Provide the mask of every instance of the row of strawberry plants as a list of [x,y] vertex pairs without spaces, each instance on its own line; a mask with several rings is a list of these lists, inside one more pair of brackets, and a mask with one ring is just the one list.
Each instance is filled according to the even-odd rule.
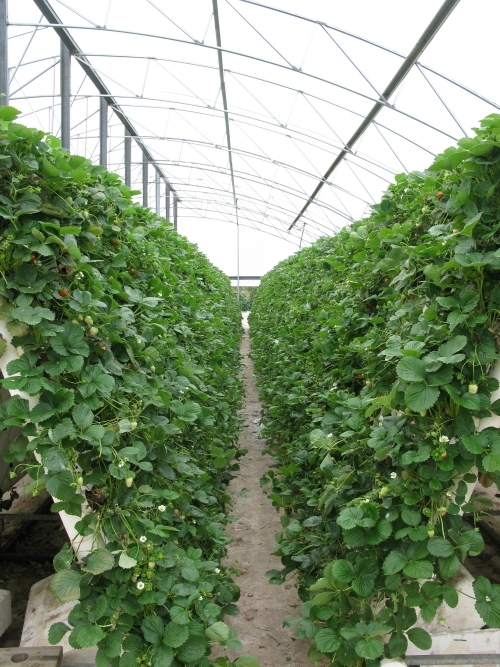
[[[79,559],[68,544],[56,557],[52,592],[59,601],[78,600],[67,621],[50,627],[49,642],[57,644],[68,631],[72,648],[97,647],[96,666],[145,667],[209,666],[210,644],[219,643],[232,649],[242,647],[222,619],[237,612],[238,588],[221,562],[229,538],[225,535],[227,487],[242,453],[236,446],[242,390],[239,375],[240,313],[228,279],[166,221],[132,201],[133,192],[113,174],[61,148],[59,140],[14,122],[18,112],[10,107],[0,107],[0,317],[9,335],[0,341],[2,355],[9,342],[23,353],[7,365],[3,386],[15,394],[1,406],[0,427],[19,426],[23,433],[10,447],[7,460],[25,465],[33,479],[32,494],[44,487],[57,499],[51,510],[77,516],[77,534],[91,538],[90,553]],[[255,665],[253,659],[244,656],[234,665]],[[220,665],[233,664],[219,657]],[[37,399],[31,409],[29,396]]]
[[[484,544],[478,529],[462,518],[461,511],[476,512],[477,501],[466,501],[467,487],[479,478],[486,486],[496,480],[500,471],[500,433],[491,426],[481,431],[480,420],[500,413],[500,401],[490,401],[500,382],[489,374],[498,359],[500,296],[500,116],[493,114],[482,121],[480,130],[439,155],[427,171],[398,175],[370,216],[280,263],[261,282],[250,317],[252,348],[263,404],[265,431],[276,465],[263,479],[275,506],[284,512],[277,550],[284,568],[269,573],[271,583],[280,584],[292,571],[298,571],[303,618],[297,618],[299,636],[313,638],[312,658],[326,653],[333,665],[375,664],[382,657],[404,656],[410,640],[422,649],[430,648],[431,637],[424,629],[414,627],[419,607],[423,621],[431,621],[444,600],[451,608],[458,604],[458,593],[449,581],[466,557],[480,554]],[[481,577],[475,580],[476,609],[489,627],[500,627],[500,587]]]

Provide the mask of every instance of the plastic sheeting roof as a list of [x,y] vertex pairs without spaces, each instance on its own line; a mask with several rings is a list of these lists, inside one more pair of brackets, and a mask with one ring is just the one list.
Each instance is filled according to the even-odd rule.
[[[448,2],[449,15],[402,82],[387,100],[382,94],[443,5],[435,0],[342,0],[271,0],[268,4],[246,0],[85,0],[51,0],[50,5],[80,50],[72,63],[71,150],[99,161],[99,91],[76,62],[84,58],[97,73],[180,198],[178,227],[229,273],[235,273],[235,223],[241,228],[242,273],[260,273],[271,267],[276,260],[364,215],[398,172],[425,168],[436,154],[469,132],[480,118],[500,108],[499,78],[494,74],[500,6],[495,0]],[[46,0],[9,0],[9,29],[10,103],[24,111],[21,121],[60,134],[59,38],[40,11]],[[123,173],[124,128],[118,117],[109,112],[108,168]],[[382,100],[380,112],[351,149],[345,146],[373,107]],[[132,186],[142,189],[142,158],[140,146],[133,147]],[[150,167],[149,201],[154,207],[155,179]],[[302,216],[298,217],[318,185],[323,186]],[[337,157],[340,163],[325,182],[322,178]],[[220,39],[218,47],[214,9],[218,12]]]

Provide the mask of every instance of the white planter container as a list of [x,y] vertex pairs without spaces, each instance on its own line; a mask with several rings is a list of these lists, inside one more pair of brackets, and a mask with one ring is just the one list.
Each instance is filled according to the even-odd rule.
[[[432,647],[426,652],[409,643],[408,654],[419,655],[434,655],[465,653],[483,653],[498,652],[500,645],[500,629],[484,629],[485,621],[480,617],[475,608],[475,596],[472,586],[474,578],[462,565],[459,571],[451,581],[459,593],[459,604],[455,609],[451,608],[445,603],[438,608],[434,622],[426,623],[419,618],[415,626],[426,629],[432,635]],[[487,418],[476,421],[476,431],[480,432],[488,427],[500,428],[500,416],[493,415]],[[489,374],[500,382],[500,363],[496,362]],[[476,487],[477,483],[469,483],[466,498],[467,503]],[[491,395],[491,403],[500,398],[500,388]],[[456,488],[461,478],[457,478],[454,483]],[[477,469],[471,472],[477,473]]]
[[[106,545],[103,536],[99,535],[96,539],[93,535],[84,537],[79,534],[75,528],[76,523],[82,518],[70,515],[63,511],[59,513],[72,547],[79,561],[96,548],[101,548]],[[6,349],[4,353],[0,358],[0,370],[4,378],[12,377],[7,371],[7,367],[8,363],[22,356],[23,350],[12,345],[12,336],[6,327],[6,322],[0,319],[0,334],[6,342]],[[27,400],[29,405],[31,411],[39,401],[39,396],[30,396],[25,392],[17,390],[12,390],[9,395],[18,395],[22,398]],[[88,514],[93,512],[87,503],[82,506],[82,514]],[[35,452],[36,459],[41,462],[39,455]],[[59,502],[55,497],[54,502]]]

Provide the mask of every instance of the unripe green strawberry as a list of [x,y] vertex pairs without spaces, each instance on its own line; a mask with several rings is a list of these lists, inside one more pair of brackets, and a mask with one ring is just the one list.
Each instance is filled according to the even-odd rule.
[[125,478],[125,483],[128,488],[130,488],[132,486],[133,482],[133,477],[130,476]]
[[131,423],[130,421],[130,427],[132,431],[136,429],[137,427],[137,423],[136,421],[132,421]]
[[148,566],[149,570],[154,570],[155,568],[155,562],[151,561],[149,563],[148,561]]
[[80,487],[82,487],[84,482],[83,483],[83,478],[82,476],[78,476],[76,480],[77,485]]
[[85,323],[86,323],[90,326],[93,325],[93,320],[91,316],[86,316],[84,319]]
[[388,486],[385,486],[381,488],[379,492],[379,498],[381,499],[385,497],[389,492],[389,490],[390,490]]
[[90,336],[95,336],[97,335],[99,330],[98,329],[97,327],[91,327],[89,331]]
[[468,385],[468,392],[472,394],[477,394],[478,390],[478,385],[474,383],[472,383]]
[[434,527],[433,526],[429,526],[427,530],[427,533],[429,537],[430,538],[434,537],[435,533]]

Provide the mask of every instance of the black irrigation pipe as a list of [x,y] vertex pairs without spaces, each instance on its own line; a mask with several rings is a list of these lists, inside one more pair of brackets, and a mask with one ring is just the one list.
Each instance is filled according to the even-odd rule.
[[49,553],[38,553],[34,554],[17,552],[0,551],[0,562],[21,563],[27,563],[34,562],[43,563],[47,562],[51,564],[58,552],[56,551]]
[[60,517],[57,513],[48,515],[49,514],[26,514],[24,513],[14,514],[0,513],[0,521],[4,520],[23,521],[58,521]]
[[[2,558],[2,554],[8,552],[8,550],[34,526],[39,516],[44,516],[46,511],[52,505],[53,501],[51,497],[49,497],[41,504],[35,513],[37,515],[36,519],[31,519],[24,522],[13,534],[8,537],[5,541],[1,540],[1,532],[0,535],[0,561]],[[0,521],[2,518],[0,513],[0,515]],[[60,516],[54,515],[58,518]]]

